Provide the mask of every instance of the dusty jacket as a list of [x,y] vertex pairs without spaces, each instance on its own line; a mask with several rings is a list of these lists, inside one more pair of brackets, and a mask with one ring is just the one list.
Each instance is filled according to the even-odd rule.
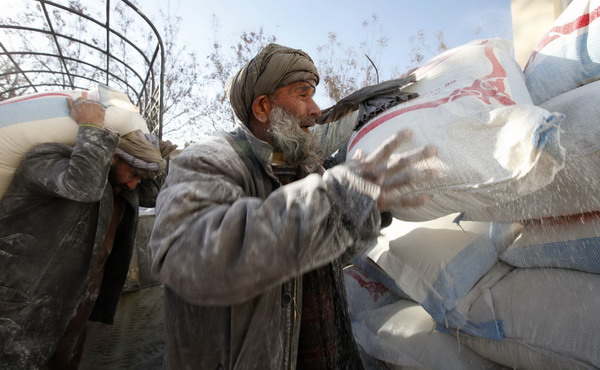
[[379,213],[372,197],[373,185],[364,182],[345,167],[339,166],[320,175],[315,174],[281,187],[269,164],[272,148],[256,138],[244,127],[239,127],[230,135],[208,138],[185,149],[171,164],[169,176],[158,198],[156,220],[150,244],[153,253],[154,269],[166,287],[166,342],[165,367],[171,369],[286,369],[295,368],[299,323],[302,274],[337,258],[352,247],[361,248],[378,234]]
[[[0,203],[0,368],[17,369],[43,368],[55,349],[86,288],[90,266],[98,255],[112,211],[113,201],[112,187],[107,182],[110,164],[118,139],[117,135],[90,127],[80,127],[75,148],[53,143],[38,145],[28,152]],[[128,205],[118,228],[111,254],[105,266],[105,274],[92,319],[111,323],[119,295],[126,276],[132,249],[137,218],[138,198],[137,192],[124,192]]]

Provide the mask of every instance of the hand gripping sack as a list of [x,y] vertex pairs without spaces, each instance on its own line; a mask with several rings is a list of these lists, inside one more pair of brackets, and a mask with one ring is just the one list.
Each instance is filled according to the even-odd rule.
[[350,138],[347,158],[352,158],[357,149],[369,154],[388,137],[404,129],[412,129],[412,141],[403,149],[408,151],[430,144],[438,148],[438,157],[421,163],[422,168],[434,168],[441,175],[434,179],[411,184],[401,189],[398,194],[426,195],[431,199],[423,206],[391,209],[394,217],[408,221],[420,221],[431,220],[451,213],[480,208],[502,201],[512,200],[541,188],[551,182],[556,172],[563,166],[564,152],[559,143],[558,124],[562,116],[532,105],[524,81],[522,71],[511,55],[511,43],[501,38],[475,41],[445,52],[415,71],[418,81],[401,90],[419,93],[419,97],[385,111],[368,122]]
[[46,142],[56,142],[74,146],[78,127],[77,123],[71,119],[65,98],[75,99],[83,97],[98,101],[106,106],[105,125],[114,129],[122,135],[139,129],[148,134],[147,124],[137,109],[129,100],[125,94],[100,84],[97,90],[69,90],[37,93],[17,97],[0,102],[0,198],[4,193],[12,179],[14,173],[26,152],[35,145]]

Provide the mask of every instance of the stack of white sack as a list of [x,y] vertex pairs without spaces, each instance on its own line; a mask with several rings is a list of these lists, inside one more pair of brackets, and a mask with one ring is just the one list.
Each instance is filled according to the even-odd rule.
[[[485,209],[466,211],[463,220],[520,221],[524,226],[523,232],[512,245],[499,255],[500,262],[516,268],[488,290],[488,301],[493,302],[495,314],[504,320],[504,341],[494,342],[463,334],[461,341],[485,357],[509,366],[524,368],[600,368],[600,343],[597,334],[600,329],[600,237],[600,199],[597,194],[600,183],[600,106],[600,0],[574,0],[558,18],[533,52],[524,72],[529,90],[535,103],[546,109],[563,113],[566,117],[561,124],[561,144],[567,149],[565,166],[548,186],[514,201],[494,205]],[[463,309],[479,313],[485,305],[482,298],[463,303]]]
[[23,155],[32,147],[37,144],[47,142],[56,142],[74,146],[78,128],[77,124],[71,119],[65,98],[75,99],[82,97],[98,101],[106,106],[105,123],[110,127],[123,135],[136,130],[141,130],[145,133],[149,132],[146,122],[140,114],[138,108],[132,104],[126,94],[103,85],[99,84],[97,89],[87,90],[72,90],[45,92],[26,95],[17,97],[0,102],[0,198],[4,193],[12,179],[14,172],[21,162]]
[[[596,193],[600,180],[599,148],[600,130],[598,125],[600,89],[598,59],[600,43],[588,40],[600,40],[600,1],[575,0],[558,19],[532,56],[525,72],[529,91],[540,108],[566,116],[561,123],[560,142],[566,152],[565,165],[548,185],[509,200],[497,198],[493,204],[478,209],[466,205],[455,214],[427,222],[409,223],[396,220],[386,229],[376,245],[353,267],[370,273],[399,297],[414,301],[430,315],[436,329],[456,338],[458,342],[489,361],[511,368],[528,369],[600,369],[600,343],[598,339],[600,310],[600,201]],[[353,314],[356,339],[373,358],[388,362],[386,343],[410,339],[416,346],[419,340],[410,338],[400,329],[393,331],[391,327],[402,328],[409,324],[399,310],[389,305],[364,310],[360,316]],[[394,365],[411,366],[409,362],[398,358]],[[553,70],[536,71],[551,61]],[[563,76],[576,79],[575,83],[567,83]],[[561,43],[578,43],[555,47]],[[485,233],[486,223],[491,232]],[[430,368],[448,368],[435,365]]]
[[[552,260],[555,254],[568,246],[569,235],[577,234],[582,225],[562,223],[560,228],[544,228],[511,223],[461,221],[456,224],[457,213],[426,222],[406,222],[394,220],[366,255],[354,260],[354,265],[346,270],[346,286],[354,335],[359,346],[375,362],[381,361],[394,366],[418,366],[433,369],[477,369],[495,364],[518,369],[588,369],[600,367],[600,342],[596,339],[600,324],[600,280],[598,261],[566,260],[558,264],[558,268],[535,266],[545,258]],[[549,239],[560,247],[555,249],[545,241]],[[539,259],[534,255],[541,251],[547,254]],[[600,240],[598,236],[588,235],[590,239]],[[582,249],[594,248],[583,244]],[[506,263],[503,259],[512,261],[514,265]],[[592,226],[600,226],[599,219]]]
[[495,321],[486,319],[481,322],[467,322],[467,316],[455,312],[455,307],[477,283],[497,262],[497,257],[515,238],[522,227],[518,224],[494,224],[486,222],[461,222],[462,229],[453,222],[457,214],[452,214],[436,220],[424,222],[408,222],[394,221],[365,256],[355,259],[352,266],[344,270],[347,295],[354,336],[359,346],[374,363],[382,362],[389,368],[408,366],[435,369],[470,369],[495,368],[499,366],[464,346],[450,334],[436,329],[444,328],[448,325],[459,325],[469,332],[501,339],[502,333]]
[[358,266],[352,266],[344,269],[344,276],[352,326],[357,343],[362,353],[363,362],[367,369],[400,369],[408,367],[413,368],[444,369],[497,369],[501,367],[461,344],[454,336],[435,330],[435,323],[429,314],[417,303],[396,295],[380,282],[381,273],[372,275]]
[[350,138],[347,157],[352,158],[356,151],[371,152],[386,138],[407,127],[414,133],[411,142],[404,150],[416,149],[426,145],[434,145],[438,150],[438,157],[421,163],[424,168],[434,168],[440,177],[405,187],[399,194],[427,195],[431,200],[422,207],[392,209],[395,218],[410,221],[432,220],[451,213],[483,208],[515,199],[546,186],[564,165],[564,151],[559,142],[559,123],[563,116],[533,105],[525,84],[523,73],[512,56],[511,41],[499,39],[475,40],[465,45],[446,51],[415,71],[417,81],[402,90],[419,93],[419,97],[389,109],[367,122]]
[[491,341],[475,335],[460,334],[460,341],[481,355],[506,366],[527,369],[600,369],[600,342],[598,338],[600,310],[600,212],[551,219],[531,220],[524,223],[524,230],[517,240],[499,255],[501,262],[497,265],[505,268],[500,273],[490,270],[489,275],[498,274],[491,283],[486,285],[487,274],[457,306],[457,311],[469,316],[469,320],[478,321],[493,317],[503,324],[504,337],[503,341]]

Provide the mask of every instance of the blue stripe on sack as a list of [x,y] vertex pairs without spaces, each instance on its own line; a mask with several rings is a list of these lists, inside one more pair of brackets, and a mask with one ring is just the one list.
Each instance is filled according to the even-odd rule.
[[68,117],[69,113],[65,97],[62,96],[58,97],[48,97],[38,98],[11,103],[0,106],[0,128],[7,127],[16,124],[46,119],[51,119],[61,117]]
[[543,120],[536,129],[532,137],[534,150],[542,150],[548,154],[558,163],[562,166],[566,160],[566,156],[565,152],[560,145],[559,134],[559,126],[566,116],[559,113],[553,113],[541,119]]
[[464,296],[489,269],[495,262],[498,254],[494,252],[493,247],[488,235],[481,236],[458,253],[442,270],[432,285],[431,289],[422,303],[423,308],[437,321],[442,319],[448,310],[453,308],[458,300]]
[[[576,37],[574,41],[557,48],[551,52],[555,55],[549,54],[543,55],[545,50],[539,51],[542,55],[538,55],[539,60],[527,75],[525,81],[528,88],[536,105],[540,104],[563,93],[576,88],[584,84],[596,79],[600,76],[600,54],[598,46],[594,45],[588,45],[588,37],[589,31]],[[556,71],[562,71],[557,74]]]
[[499,257],[504,261],[516,267],[550,267],[574,269],[586,272],[595,273],[600,273],[600,237],[587,238],[523,246],[508,249]]
[[[581,63],[583,66],[581,73],[589,79],[597,76],[600,72],[600,48],[598,48],[598,45],[588,44],[589,40],[588,40],[590,33],[586,31],[586,33],[579,35],[576,40],[576,54],[581,57]],[[596,34],[592,37],[595,38]]]
[[443,268],[422,304],[423,308],[437,321],[443,319],[448,311],[454,308],[458,300],[464,297],[498,260],[498,254],[515,239],[510,223],[493,223],[490,232],[479,237],[462,250]]

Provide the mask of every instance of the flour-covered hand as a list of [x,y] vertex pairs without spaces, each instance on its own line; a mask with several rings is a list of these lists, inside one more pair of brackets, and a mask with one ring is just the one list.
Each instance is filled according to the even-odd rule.
[[70,113],[72,119],[79,124],[91,124],[100,126],[104,126],[105,110],[104,106],[100,102],[79,98],[75,102],[72,98],[67,98],[67,103]]
[[428,146],[414,153],[408,154],[394,154],[411,139],[412,133],[408,130],[404,130],[387,140],[373,152],[366,156],[359,150],[347,164],[358,174],[366,180],[376,184],[380,187],[380,193],[376,200],[379,210],[386,211],[398,207],[412,207],[424,204],[426,198],[422,196],[413,196],[409,195],[399,196],[398,192],[402,187],[430,179],[436,176],[436,172],[428,169],[419,169],[415,164],[437,155],[437,151],[434,147]]

